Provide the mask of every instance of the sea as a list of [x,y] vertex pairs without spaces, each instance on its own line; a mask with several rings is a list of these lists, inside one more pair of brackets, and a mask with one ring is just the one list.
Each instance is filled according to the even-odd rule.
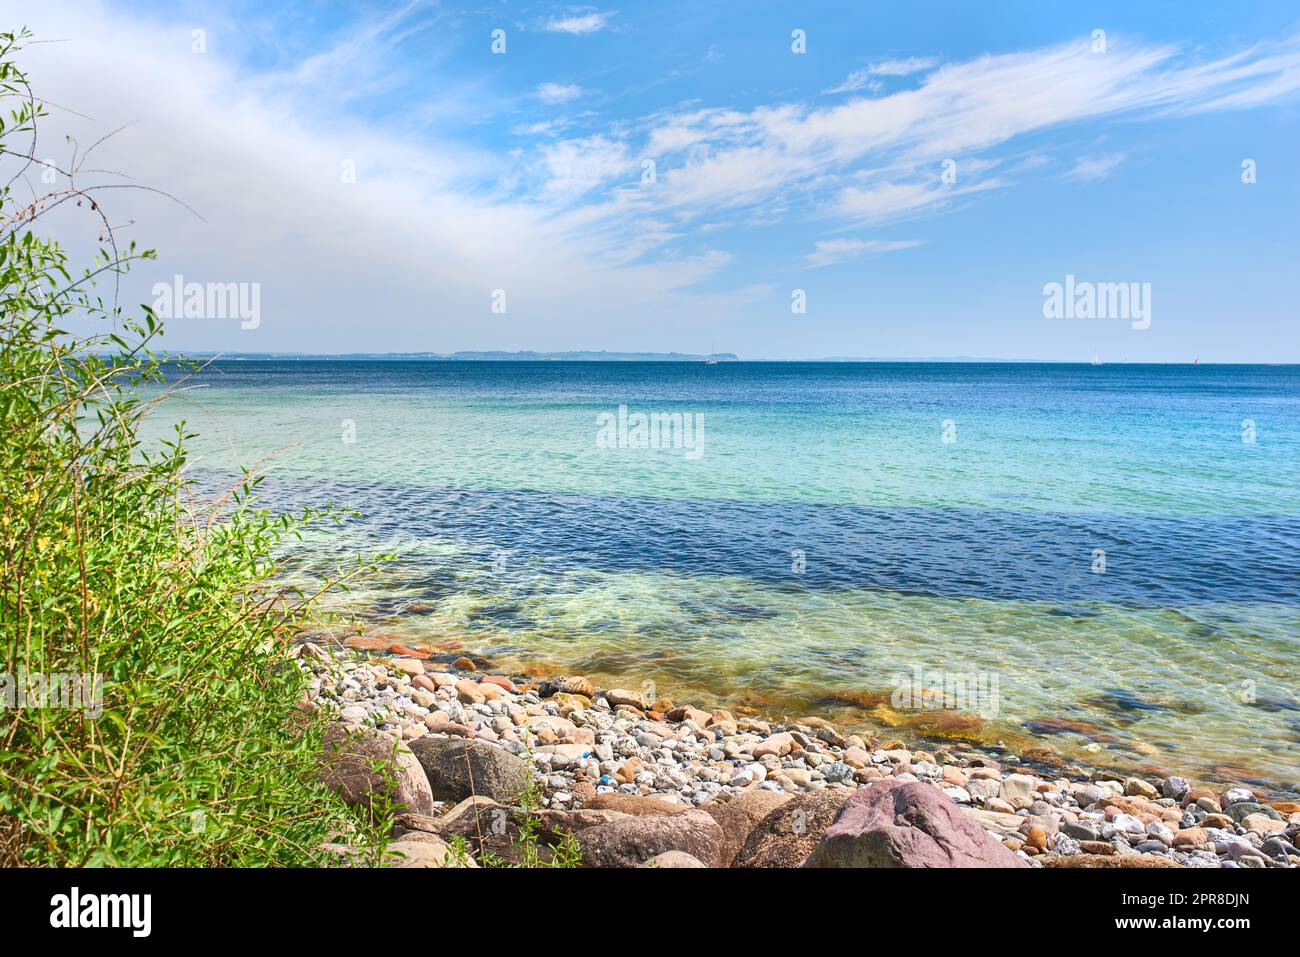
[[1000,750],[1055,766],[1075,764],[1243,783],[1290,795],[1300,788],[1300,366],[857,362],[635,362],[308,360],[212,361],[199,372],[169,366],[170,390],[147,421],[146,443],[165,441],[184,419],[191,477],[208,491],[231,486],[245,468],[266,473],[256,499],[271,510],[337,509],[283,549],[282,574],[305,583],[377,555],[328,606],[408,645],[460,648],[506,673],[587,675],[607,687],[641,688],[653,697],[775,719],[815,715],[877,737]]

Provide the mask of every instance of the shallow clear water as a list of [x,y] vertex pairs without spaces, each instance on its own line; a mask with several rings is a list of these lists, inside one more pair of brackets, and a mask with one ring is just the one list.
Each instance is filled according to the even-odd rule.
[[[294,560],[302,571],[361,549],[394,549],[398,557],[349,599],[372,627],[421,645],[456,640],[502,667],[587,673],[624,684],[652,681],[658,694],[699,703],[723,702],[773,715],[824,714],[848,725],[961,735],[1104,765],[1174,769],[1207,779],[1252,781],[1291,792],[1299,780],[1300,712],[1295,681],[1300,615],[1300,367],[1082,366],[1001,364],[262,362],[219,362],[186,383],[152,421],[156,436],[182,415],[197,432],[191,473],[211,484],[272,455],[265,498],[280,507],[334,502],[362,513],[339,530],[310,538]],[[929,685],[966,674],[997,679],[996,704],[980,722],[891,706],[888,694],[919,664]],[[678,412],[705,425],[697,453],[687,448],[600,448],[598,415]]]

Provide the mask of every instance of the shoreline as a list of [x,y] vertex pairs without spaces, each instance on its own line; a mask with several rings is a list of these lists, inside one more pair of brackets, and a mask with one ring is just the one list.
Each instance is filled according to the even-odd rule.
[[[472,660],[433,661],[434,652],[396,645],[383,638],[316,631],[298,634],[293,652],[310,678],[309,700],[347,728],[384,735],[413,749],[438,794],[427,814],[399,816],[401,836],[461,831],[467,798],[481,840],[478,801],[509,808],[518,795],[494,787],[494,767],[504,762],[536,788],[539,814],[560,816],[575,827],[595,814],[624,816],[705,815],[727,818],[725,807],[750,810],[732,815],[755,827],[710,866],[795,866],[825,853],[814,840],[775,836],[764,848],[760,830],[788,802],[805,805],[819,837],[843,809],[871,799],[870,792],[910,785],[908,801],[941,799],[938,811],[975,825],[1022,866],[1081,866],[1294,867],[1300,864],[1300,805],[1238,786],[1197,787],[1177,774],[1155,779],[1075,766],[1055,768],[972,741],[915,747],[916,742],[843,734],[829,721],[813,716],[778,723],[661,699],[651,703],[638,691],[597,687],[584,676],[518,680],[478,669]],[[458,790],[438,776],[446,769],[432,756],[452,748],[485,762],[478,786]],[[440,810],[456,820],[436,824]],[[751,822],[755,806],[768,812]]]

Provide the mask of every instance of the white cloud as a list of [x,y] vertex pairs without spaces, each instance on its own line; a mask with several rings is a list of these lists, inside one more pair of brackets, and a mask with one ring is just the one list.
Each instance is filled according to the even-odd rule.
[[827,94],[833,94],[866,90],[870,92],[878,92],[883,89],[883,83],[873,79],[869,69],[862,69],[853,72],[842,82],[823,91]]
[[550,17],[542,28],[548,32],[556,32],[580,35],[595,33],[605,28],[615,12],[592,11],[583,13],[576,13],[560,17]]
[[[13,19],[66,42],[36,45],[23,54],[38,91],[94,120],[55,110],[42,135],[51,148],[69,133],[86,145],[124,122],[136,124],[98,149],[94,166],[128,172],[139,182],[173,193],[204,214],[206,224],[155,196],[113,193],[109,215],[135,221],[121,236],[158,246],[163,259],[137,271],[125,301],[145,303],[151,282],[178,273],[201,280],[262,282],[263,323],[243,337],[217,325],[177,325],[164,347],[301,350],[307,341],[338,350],[522,347],[561,348],[607,341],[611,310],[662,344],[667,330],[692,324],[704,305],[743,311],[762,293],[757,285],[727,291],[731,254],[702,242],[709,224],[802,223],[838,230],[930,214],[1044,172],[997,150],[1014,139],[1099,118],[1136,118],[1244,108],[1292,97],[1300,90],[1300,37],[1212,58],[1111,36],[1106,56],[1093,55],[1085,42],[947,63],[897,93],[836,103],[795,101],[740,110],[698,103],[616,123],[586,116],[579,136],[547,118],[504,116],[500,121],[533,137],[517,149],[484,150],[370,112],[343,113],[319,86],[338,64],[357,65],[368,89],[389,86],[388,54],[401,37],[428,27],[423,4],[275,73],[251,74],[222,51],[239,37],[241,24],[213,22],[206,56],[190,54],[190,23],[154,21],[99,2],[61,5],[15,0]],[[787,251],[791,262],[811,267],[890,250],[865,239],[824,239],[809,253],[806,233]],[[446,70],[429,84],[435,110],[493,117],[481,88],[441,91],[465,78]],[[490,314],[490,293],[499,287],[508,293],[508,314]],[[649,156],[658,164],[655,183],[640,182],[640,163]],[[940,163],[956,159],[957,182],[940,182]],[[340,164],[355,163],[356,183],[341,183]],[[580,88],[549,83],[571,101]]]
[[882,76],[905,76],[931,69],[939,63],[938,57],[909,57],[901,59],[890,59],[874,64],[867,69],[871,75]]
[[535,94],[542,102],[550,104],[558,104],[570,101],[582,95],[583,89],[575,84],[561,84],[548,82],[540,84],[536,89]]
[[806,265],[810,268],[818,268],[846,261],[864,254],[880,254],[913,248],[922,244],[920,240],[900,240],[888,241],[880,240],[836,239],[815,242],[815,250],[804,257]]
[[931,69],[939,63],[938,58],[928,57],[911,57],[904,59],[893,59],[882,61],[852,72],[842,83],[822,91],[826,94],[833,94],[866,90],[873,93],[879,92],[885,85],[875,77],[897,77],[906,76]]
[[1071,169],[1065,173],[1065,178],[1079,182],[1092,182],[1104,180],[1127,158],[1125,153],[1116,153],[1090,157],[1080,157]]

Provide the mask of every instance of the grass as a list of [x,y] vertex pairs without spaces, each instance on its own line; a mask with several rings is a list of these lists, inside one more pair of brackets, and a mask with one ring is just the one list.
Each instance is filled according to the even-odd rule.
[[[276,517],[252,502],[258,479],[250,474],[215,500],[201,495],[186,475],[185,426],[156,448],[142,446],[138,426],[151,407],[139,398],[141,386],[164,382],[153,346],[163,328],[148,306],[129,316],[115,301],[119,277],[152,252],[117,245],[94,186],[81,187],[76,169],[60,170],[48,194],[19,202],[13,187],[29,187],[41,104],[16,61],[27,35],[0,33],[0,155],[8,185],[0,195],[0,533],[0,865],[260,866],[329,863],[319,846],[333,833],[365,836],[370,824],[316,780],[322,718],[301,711],[306,678],[287,653],[287,637],[314,619],[314,597],[275,585],[276,551],[322,513]],[[79,207],[102,240],[91,263],[77,270],[57,241],[39,234],[45,213]]]

